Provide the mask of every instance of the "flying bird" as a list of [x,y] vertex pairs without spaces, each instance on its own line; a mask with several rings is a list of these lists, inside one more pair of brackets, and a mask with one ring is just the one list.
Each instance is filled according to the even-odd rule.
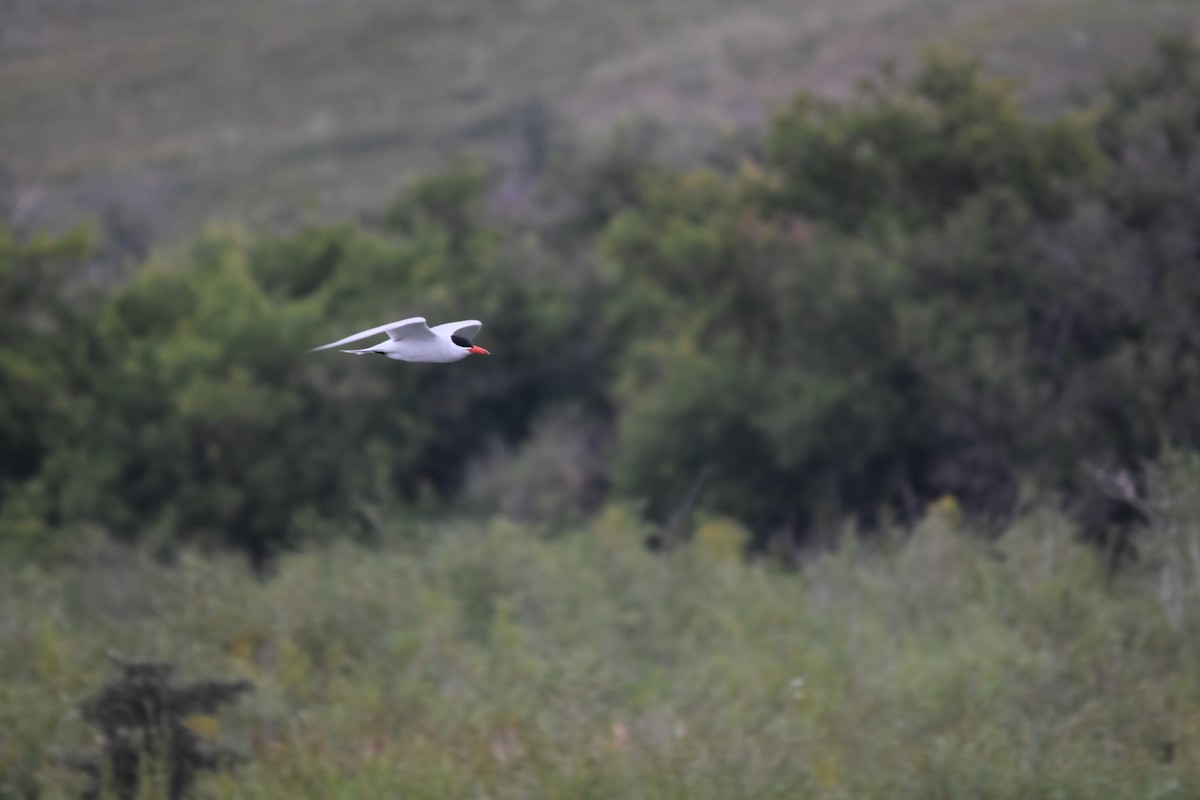
[[482,322],[475,320],[468,320],[446,323],[430,328],[423,317],[413,317],[359,332],[325,345],[311,348],[309,352],[324,350],[386,332],[388,338],[371,347],[363,349],[347,349],[341,351],[359,355],[371,353],[385,355],[390,358],[402,361],[444,363],[456,362],[472,354],[490,355],[489,351],[472,343],[472,339],[482,327]]

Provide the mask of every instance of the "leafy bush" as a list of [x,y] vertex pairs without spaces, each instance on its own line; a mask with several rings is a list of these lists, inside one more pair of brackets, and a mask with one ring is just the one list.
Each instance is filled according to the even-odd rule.
[[[0,540],[10,549],[54,549],[98,529],[129,539],[234,545],[263,566],[277,552],[309,538],[378,536],[390,519],[453,511],[468,472],[476,508],[569,521],[609,496],[637,506],[658,522],[688,515],[729,516],[753,530],[757,545],[792,544],[838,529],[848,515],[869,529],[897,516],[914,525],[928,503],[949,493],[972,518],[1000,522],[1018,508],[1025,487],[1065,498],[1100,540],[1113,538],[1111,505],[1098,501],[1087,471],[1136,470],[1165,446],[1200,447],[1200,343],[1193,334],[1200,276],[1200,53],[1176,41],[1162,45],[1157,61],[1113,80],[1092,110],[1042,122],[1024,113],[1010,82],[985,75],[977,59],[934,50],[907,78],[887,73],[844,104],[801,95],[770,125],[764,159],[724,157],[728,170],[670,168],[652,158],[653,131],[621,131],[607,156],[572,167],[573,185],[548,168],[530,218],[489,218],[490,173],[470,160],[418,182],[381,213],[380,224],[330,223],[280,235],[210,230],[169,261],[156,260],[104,294],[89,292],[87,237],[0,239],[0,331],[16,344],[0,355]],[[436,319],[478,317],[494,356],[447,369],[391,365],[303,351],[349,330],[414,314]],[[537,423],[561,408],[578,408],[580,429],[606,432],[585,443]],[[564,458],[591,464],[572,487],[534,486]]]
[[[507,443],[524,434],[543,401],[570,399],[575,365],[562,355],[573,345],[561,330],[572,325],[569,281],[549,278],[527,283],[501,256],[497,231],[448,206],[470,202],[471,185],[441,194],[420,184],[409,205],[424,207],[440,196],[441,205],[405,235],[395,236],[341,223],[286,235],[253,237],[239,230],[212,230],[197,240],[181,260],[149,264],[96,308],[30,332],[5,377],[12,444],[5,452],[5,539],[62,536],[93,526],[123,538],[152,539],[169,549],[184,541],[231,545],[248,553],[260,567],[282,548],[331,532],[369,537],[378,531],[380,516],[436,502],[457,486],[466,463],[496,437]],[[474,371],[385,365],[305,350],[352,329],[413,314],[433,320],[476,316],[489,322],[484,332],[497,357],[473,362]],[[19,246],[10,296],[15,316],[36,299],[17,282],[37,270],[43,242]],[[57,248],[74,253],[67,239]]]
[[231,558],[185,555],[170,567],[105,544],[52,573],[0,564],[6,599],[0,614],[0,795],[21,786],[45,796],[66,796],[79,780],[56,760],[53,747],[73,751],[87,742],[74,705],[105,677],[107,647],[189,664],[189,672],[252,679],[257,691],[222,712],[219,735],[252,759],[234,775],[204,774],[196,784],[209,797],[454,796],[577,798],[583,796],[728,798],[772,795],[875,798],[1089,796],[1101,785],[1106,798],[1192,797],[1200,790],[1200,667],[1195,624],[1176,625],[1159,601],[1160,574],[1150,568],[1108,578],[1102,554],[1078,541],[1073,524],[1052,509],[1025,514],[990,543],[959,523],[952,503],[940,503],[912,533],[864,539],[848,530],[836,550],[814,552],[793,572],[764,560],[742,562],[713,540],[737,538],[736,528],[656,556],[644,550],[644,525],[615,506],[566,535],[539,538],[509,523],[433,526],[421,541],[369,549],[342,544],[282,556],[272,579],[264,582]]
[[650,184],[605,233],[606,251],[622,272],[614,307],[636,335],[624,380],[618,383],[620,444],[615,455],[615,484],[663,513],[708,463],[715,467],[701,506],[751,522],[760,532],[829,529],[847,512],[872,525],[889,511],[915,521],[926,502],[950,492],[971,515],[1002,518],[1016,508],[1023,482],[1087,505],[1090,493],[1085,466],[1135,468],[1168,441],[1190,448],[1199,445],[1193,372],[1200,353],[1189,331],[1198,301],[1198,191],[1200,55],[1186,46],[1167,44],[1158,63],[1115,85],[1101,111],[1043,123],[1025,117],[1007,83],[983,76],[977,61],[935,53],[906,81],[890,76],[845,106],[802,96],[774,121],[766,164],[725,177],[702,173],[667,175]]
[[242,761],[242,755],[231,749],[201,745],[201,736],[192,728],[213,729],[219,724],[212,715],[220,705],[225,705],[253,687],[248,681],[204,681],[181,686],[170,682],[171,664],[145,662],[120,662],[120,674],[82,703],[83,718],[98,730],[103,754],[99,757],[78,757],[74,765],[88,775],[91,782],[80,797],[95,800],[109,792],[122,800],[158,795],[174,800],[192,797],[196,777],[203,771],[229,768]]
[[945,50],[927,50],[918,73],[905,82],[886,71],[882,81],[863,84],[857,101],[843,106],[802,93],[774,120],[769,137],[769,164],[772,169],[772,206],[829,221],[850,232],[875,224],[900,224],[917,230],[936,227],[972,197],[1001,186],[1009,189],[1038,214],[1051,214],[1064,205],[1067,182],[1095,173],[1102,165],[1099,150],[1084,118],[1070,115],[1047,123],[1034,122],[1022,111],[1015,89],[1006,79],[985,77],[980,59]]

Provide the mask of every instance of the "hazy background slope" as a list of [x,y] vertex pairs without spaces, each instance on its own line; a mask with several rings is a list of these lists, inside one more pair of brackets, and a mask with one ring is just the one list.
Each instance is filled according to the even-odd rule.
[[981,52],[990,67],[1022,78],[1031,108],[1061,107],[1071,86],[1088,85],[1107,69],[1146,52],[1151,33],[1197,29],[1194,0],[801,0],[645,0],[599,3],[582,0],[342,0],[215,0],[200,4],[175,0],[5,0],[0,7],[0,199],[4,212],[18,227],[67,223],[103,215],[153,241],[180,237],[213,217],[278,225],[309,211],[337,214],[378,207],[413,175],[438,169],[454,152],[478,148],[503,162],[549,120],[587,141],[631,115],[650,114],[666,120],[679,147],[705,132],[757,127],[772,103],[803,87],[838,95],[888,57],[907,57],[922,41],[953,41]]

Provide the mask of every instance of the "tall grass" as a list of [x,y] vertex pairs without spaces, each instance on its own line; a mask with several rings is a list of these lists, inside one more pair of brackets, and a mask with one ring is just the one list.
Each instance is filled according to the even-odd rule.
[[205,778],[205,792],[225,798],[602,798],[863,797],[867,798],[1200,797],[1200,632],[1164,609],[1158,569],[1149,563],[1110,578],[1102,554],[1076,542],[1069,524],[1053,513],[1028,516],[990,543],[960,530],[951,512],[939,510],[911,535],[861,541],[850,533],[836,552],[815,554],[795,573],[729,556],[732,525],[712,523],[692,546],[658,556],[644,551],[637,523],[615,510],[570,535],[544,538],[503,522],[438,526],[418,545],[312,550],[287,557],[274,577],[259,582],[235,559],[189,555],[171,567],[101,544],[77,564],[52,568],[0,566],[0,798],[40,789],[43,797],[69,796],[79,784],[59,756],[92,745],[76,707],[108,674],[106,651],[175,662],[181,679],[250,677],[259,689],[203,731],[243,748],[253,760],[236,774]]

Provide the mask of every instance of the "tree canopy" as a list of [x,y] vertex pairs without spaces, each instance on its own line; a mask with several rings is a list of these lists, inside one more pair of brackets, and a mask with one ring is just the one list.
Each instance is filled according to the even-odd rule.
[[[380,224],[334,221],[284,233],[212,228],[176,257],[153,256],[125,281],[102,287],[88,277],[96,248],[86,233],[25,237],[0,229],[0,538],[7,547],[52,549],[88,528],[168,545],[180,541],[233,545],[263,563],[278,549],[308,538],[371,535],[414,514],[459,509],[463,480],[486,466],[496,473],[489,492],[575,491],[633,502],[660,522],[691,507],[740,519],[764,545],[779,535],[795,542],[850,515],[869,525],[883,515],[916,518],[929,501],[948,494],[978,516],[1004,516],[1030,488],[1085,502],[1087,469],[1137,468],[1167,445],[1200,448],[1200,54],[1176,41],[1164,43],[1153,63],[1113,79],[1089,108],[1045,121],[1025,113],[1011,82],[987,75],[976,58],[936,50],[909,76],[887,71],[845,103],[802,94],[776,115],[756,152],[722,154],[735,168],[673,168],[617,144],[571,186],[542,187],[556,208],[502,223],[489,211],[489,175],[470,161],[417,183],[380,214]],[[447,368],[384,364],[305,351],[343,331],[411,315],[437,320],[478,317],[493,357]],[[555,459],[520,456],[557,447],[568,453],[587,481],[549,480]]]

